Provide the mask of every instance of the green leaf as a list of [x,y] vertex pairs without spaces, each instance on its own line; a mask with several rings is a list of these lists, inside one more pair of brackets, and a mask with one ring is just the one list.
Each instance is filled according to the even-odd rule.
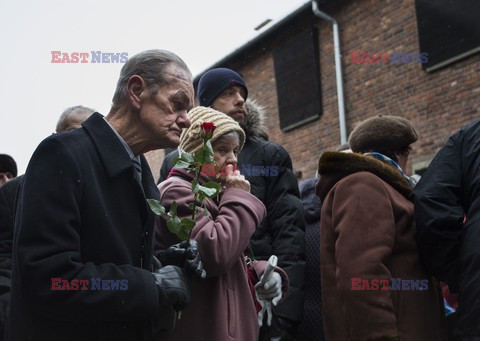
[[189,218],[185,218],[181,220],[181,223],[182,227],[187,228],[185,229],[191,230],[195,225],[195,221]]
[[192,192],[194,193],[198,193],[199,188],[199,184],[197,179],[193,179],[192,182]]
[[170,207],[170,211],[168,212],[168,216],[172,217],[172,218],[177,216],[177,205],[176,201],[173,201]]
[[150,208],[154,213],[155,214],[161,216],[165,214],[165,208],[159,203],[161,202],[155,199],[147,199],[147,203],[148,203]]
[[178,234],[181,229],[181,223],[180,219],[176,216],[167,220],[167,226],[170,232],[171,232],[177,235],[178,237]]
[[191,166],[191,164],[190,163],[180,159],[175,159],[177,160],[174,164],[176,168],[187,168]]
[[203,214],[204,216],[208,216],[209,214],[209,212],[207,208],[206,207],[205,205],[203,208],[204,209]]
[[189,203],[188,206],[192,211],[195,209],[195,204],[193,203]]
[[208,164],[213,162],[213,151],[211,151],[207,149],[201,149],[201,150],[195,153],[195,161],[200,163],[203,164]]
[[207,140],[206,145],[207,150],[213,155],[213,148],[210,140]]
[[183,152],[181,156],[181,159],[185,161],[190,163],[194,162],[194,158],[192,154],[185,152]]
[[184,228],[181,228],[179,232],[176,234],[179,239],[183,241],[187,240],[188,239],[189,231]]
[[213,181],[209,181],[203,184],[204,187],[213,188],[219,191],[217,192],[220,192],[221,188],[221,184],[219,182]]
[[220,192],[221,186],[220,184],[212,181],[210,181],[202,185],[199,185],[199,192],[203,193],[210,198],[212,198],[214,197]]

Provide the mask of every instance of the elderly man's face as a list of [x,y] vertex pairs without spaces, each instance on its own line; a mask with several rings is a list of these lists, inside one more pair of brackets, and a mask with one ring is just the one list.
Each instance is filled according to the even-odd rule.
[[194,91],[192,81],[188,73],[184,70],[175,64],[171,64],[167,69],[167,73],[170,75],[171,79],[167,84],[162,86],[157,89],[156,94],[152,94],[149,90],[140,110],[140,115],[149,147],[148,150],[168,147],[173,148],[177,147],[180,142],[180,136],[182,129],[190,126],[190,122],[187,116],[187,112],[193,107],[194,99]]

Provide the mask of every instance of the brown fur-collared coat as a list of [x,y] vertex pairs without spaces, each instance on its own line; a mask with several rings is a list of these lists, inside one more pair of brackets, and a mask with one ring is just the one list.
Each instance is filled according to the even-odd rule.
[[[323,310],[326,339],[330,341],[357,340],[377,340],[434,341],[445,340],[442,324],[442,307],[436,285],[421,266],[414,237],[415,228],[412,203],[408,198],[411,190],[405,178],[393,167],[372,157],[351,153],[327,152],[322,155],[319,162],[319,172],[321,179],[316,189],[323,202],[321,220],[321,267]],[[399,290],[392,290],[392,279],[406,281]],[[380,280],[389,281],[386,290],[381,290]],[[360,284],[353,284],[355,278],[361,280]],[[351,290],[359,286],[367,290]],[[420,284],[413,291],[413,282]]]

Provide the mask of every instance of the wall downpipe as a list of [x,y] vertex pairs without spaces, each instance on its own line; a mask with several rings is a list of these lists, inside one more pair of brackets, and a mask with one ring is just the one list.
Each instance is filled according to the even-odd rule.
[[328,21],[332,23],[333,27],[333,37],[334,45],[335,65],[336,75],[337,93],[339,118],[340,134],[340,143],[343,144],[347,142],[346,126],[345,109],[344,101],[343,80],[341,58],[340,42],[339,31],[339,27],[337,21],[333,18],[325,13],[320,11],[316,0],[312,0],[312,10],[315,15],[320,18]]

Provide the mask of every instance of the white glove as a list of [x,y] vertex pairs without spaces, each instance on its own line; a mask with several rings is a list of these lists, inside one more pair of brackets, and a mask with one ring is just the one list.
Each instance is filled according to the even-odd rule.
[[[257,299],[262,308],[262,309],[258,314],[258,320],[259,326],[263,326],[263,318],[266,311],[267,314],[267,325],[271,327],[272,313],[272,302],[275,307],[282,297],[282,283],[281,276],[276,272],[272,272],[270,273],[264,273],[261,278],[259,282],[255,285]],[[265,278],[263,277],[268,276]]]

